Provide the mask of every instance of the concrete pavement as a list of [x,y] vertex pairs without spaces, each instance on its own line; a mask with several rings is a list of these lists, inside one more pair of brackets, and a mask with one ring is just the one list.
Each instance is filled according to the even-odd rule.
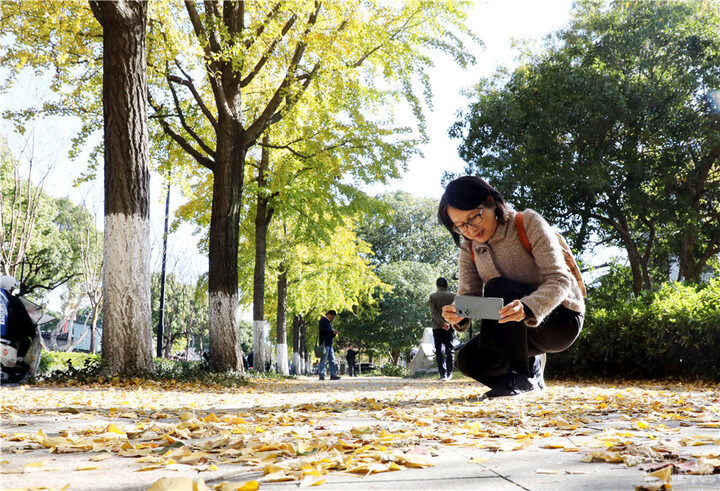
[[[257,384],[240,390],[205,390],[189,387],[167,391],[160,387],[23,387],[2,389],[2,489],[148,490],[162,478],[176,479],[168,489],[183,491],[189,482],[204,483],[210,490],[231,482],[230,490],[257,481],[260,490],[286,490],[324,480],[319,488],[348,490],[459,490],[465,489],[512,490],[625,490],[662,483],[641,470],[641,464],[699,462],[712,466],[720,457],[720,393],[716,388],[652,385],[633,387],[550,382],[546,393],[532,400],[478,401],[475,396],[484,391],[477,383],[461,379],[441,384],[433,380],[413,380],[385,377],[359,377],[330,382],[303,377],[293,381]],[[352,471],[354,458],[371,455],[350,474],[334,469],[321,476],[309,476],[304,480],[266,482],[264,475],[293,459],[275,452],[289,445],[298,456],[318,459],[305,469],[326,469],[335,454]],[[720,490],[720,473],[712,475],[673,474],[670,481],[673,490]],[[172,460],[169,454],[185,447],[204,452],[208,459]],[[394,460],[402,470],[372,473]],[[168,458],[154,468],[146,465],[163,453]],[[312,451],[300,452],[302,443],[315,441]],[[103,427],[103,433],[87,429]],[[263,438],[264,446],[252,446]],[[238,460],[244,450],[248,458]]]

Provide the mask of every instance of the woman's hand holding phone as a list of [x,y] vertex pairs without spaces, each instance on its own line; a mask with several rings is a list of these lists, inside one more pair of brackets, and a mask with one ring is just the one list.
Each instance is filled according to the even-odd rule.
[[462,321],[464,318],[457,315],[456,306],[453,304],[449,305],[445,305],[442,310],[442,315],[445,320],[451,325],[455,325]]

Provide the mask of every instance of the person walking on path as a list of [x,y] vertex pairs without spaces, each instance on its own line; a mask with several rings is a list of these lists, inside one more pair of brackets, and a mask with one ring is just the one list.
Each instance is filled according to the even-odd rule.
[[443,277],[439,277],[436,281],[437,290],[431,294],[428,301],[431,311],[434,343],[436,359],[440,380],[449,380],[452,378],[454,354],[453,341],[453,331],[450,325],[442,316],[442,308],[453,303],[455,295],[448,291],[448,285],[447,280]]
[[[580,333],[584,319],[585,305],[580,285],[571,272],[555,232],[537,212],[527,209],[521,215],[508,207],[501,194],[484,180],[475,176],[463,176],[449,183],[439,204],[438,218],[451,234],[454,241],[460,248],[458,295],[502,297],[505,304],[499,311],[500,320],[483,319],[480,334],[474,337],[458,352],[457,366],[462,373],[490,387],[483,397],[517,396],[542,391],[546,385],[543,376],[545,353],[561,352],[571,346]],[[470,319],[458,316],[454,304],[443,307],[443,318],[461,333],[470,326]]]
[[347,349],[346,354],[346,359],[348,367],[348,372],[350,377],[354,377],[357,376],[355,369],[356,356],[360,351],[351,346]]
[[332,323],[336,316],[336,310],[330,310],[319,320],[319,344],[325,347],[325,353],[321,358],[319,363],[318,372],[320,380],[325,380],[325,368],[327,363],[330,376],[330,380],[338,380],[341,378],[337,374],[337,366],[333,348],[333,344],[337,331],[333,328]]

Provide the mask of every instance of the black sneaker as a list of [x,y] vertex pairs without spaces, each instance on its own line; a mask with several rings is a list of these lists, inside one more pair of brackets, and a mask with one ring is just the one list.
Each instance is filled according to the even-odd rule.
[[331,375],[330,380],[339,380],[342,378],[336,375]]
[[319,380],[323,381],[324,379],[325,381],[325,377],[324,375],[320,375],[319,378]]
[[542,391],[534,377],[531,377],[525,374],[519,373],[514,370],[510,370],[498,383],[499,384],[483,395],[483,399],[491,399],[501,397],[507,397],[528,396],[538,394]]

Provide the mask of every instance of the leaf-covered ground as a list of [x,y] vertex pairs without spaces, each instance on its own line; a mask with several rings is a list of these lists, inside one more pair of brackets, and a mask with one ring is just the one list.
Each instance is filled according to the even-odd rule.
[[[623,382],[615,384],[551,382],[547,392],[533,399],[478,400],[483,386],[463,379],[442,383],[429,379],[415,380],[385,377],[369,377],[322,382],[312,379],[254,382],[246,388],[210,389],[197,385],[138,381],[115,385],[2,387],[1,421],[3,489],[28,486],[26,477],[57,474],[51,482],[59,482],[64,471],[91,478],[113,459],[125,458],[128,479],[137,481],[137,473],[150,472],[152,489],[257,489],[275,482],[293,481],[302,486],[327,485],[328,474],[347,473],[361,477],[378,473],[433,466],[436,454],[445,446],[480,448],[492,454],[536,448],[577,453],[577,461],[610,466],[632,466],[659,477],[657,486],[669,486],[671,474],[695,474],[719,482],[711,475],[720,473],[720,390],[710,385]],[[225,466],[247,466],[244,479],[219,483],[215,477]],[[536,469],[540,473],[558,473],[564,469]],[[73,460],[61,460],[64,454],[72,454]],[[34,488],[57,489],[45,484]]]

